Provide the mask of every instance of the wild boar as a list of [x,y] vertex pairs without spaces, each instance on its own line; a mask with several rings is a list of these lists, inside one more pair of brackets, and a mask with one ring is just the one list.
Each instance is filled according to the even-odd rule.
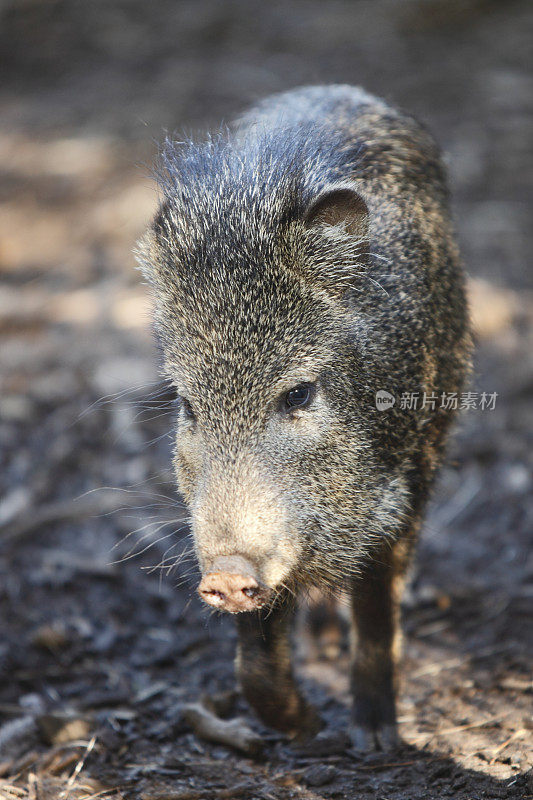
[[180,397],[175,454],[176,480],[190,510],[195,547],[202,575],[198,593],[211,607],[238,614],[237,671],[245,697],[265,723],[294,737],[310,736],[321,727],[317,715],[300,694],[293,677],[289,646],[290,612],[299,589],[312,586],[351,593],[353,623],[353,742],[359,748],[390,748],[396,743],[395,664],[400,589],[455,408],[441,399],[461,390],[469,362],[470,338],[464,279],[450,220],[445,177],[437,146],[421,124],[358,88],[336,85],[303,88],[265,99],[228,129],[199,144],[166,142],[157,173],[164,200],[151,227],[139,244],[139,260],[153,290],[156,328],[164,356],[164,370]]

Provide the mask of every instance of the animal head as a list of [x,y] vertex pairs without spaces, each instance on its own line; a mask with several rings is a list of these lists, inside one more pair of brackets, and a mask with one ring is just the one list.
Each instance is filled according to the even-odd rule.
[[224,138],[206,145],[166,150],[161,182],[166,196],[152,227],[139,245],[139,261],[154,291],[156,329],[164,352],[164,369],[180,398],[174,463],[179,487],[190,509],[196,551],[204,578],[200,593],[211,604],[234,612],[259,606],[281,588],[315,581],[338,589],[343,577],[357,570],[369,548],[395,530],[405,493],[403,482],[380,460],[370,421],[376,413],[369,400],[372,367],[364,357],[366,322],[355,313],[353,298],[359,292],[368,252],[369,213],[358,188],[322,168],[316,153],[297,162],[285,136],[283,148],[258,138],[237,148]]

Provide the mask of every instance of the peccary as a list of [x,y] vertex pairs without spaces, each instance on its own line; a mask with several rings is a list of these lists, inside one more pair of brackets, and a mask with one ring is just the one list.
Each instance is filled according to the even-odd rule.
[[[199,595],[212,607],[238,614],[237,672],[245,696],[264,723],[293,737],[310,736],[321,723],[294,683],[289,650],[290,617],[297,591],[310,586],[350,593],[353,619],[353,742],[359,748],[389,748],[396,743],[395,668],[399,592],[444,443],[469,362],[470,340],[464,280],[449,218],[445,178],[437,147],[422,125],[359,88],[335,85],[300,88],[267,99],[203,144],[166,142],[157,173],[164,199],[151,228],[139,244],[138,259],[153,289],[156,328],[164,356],[164,370],[180,397],[175,458],[178,485],[189,507],[195,547],[202,574]],[[378,390],[392,395],[384,408],[375,402]]]

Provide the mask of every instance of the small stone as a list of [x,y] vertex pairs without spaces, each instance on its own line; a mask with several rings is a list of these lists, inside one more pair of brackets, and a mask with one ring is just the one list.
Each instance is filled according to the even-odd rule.
[[317,787],[323,786],[331,782],[334,778],[336,774],[336,768],[332,765],[317,764],[319,765],[314,765],[307,769],[303,775],[303,780],[307,785]]

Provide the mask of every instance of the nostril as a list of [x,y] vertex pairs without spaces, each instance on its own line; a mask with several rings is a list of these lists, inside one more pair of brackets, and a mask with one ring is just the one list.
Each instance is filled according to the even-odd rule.
[[211,590],[202,590],[202,594],[222,601],[225,600],[226,596],[222,591],[214,589],[209,589]]
[[204,575],[198,588],[199,594],[206,603],[220,610],[224,610],[234,613],[253,610],[259,608],[267,602],[271,594],[270,590],[259,582],[255,575],[253,566],[241,556],[219,557],[211,566],[210,571]]

